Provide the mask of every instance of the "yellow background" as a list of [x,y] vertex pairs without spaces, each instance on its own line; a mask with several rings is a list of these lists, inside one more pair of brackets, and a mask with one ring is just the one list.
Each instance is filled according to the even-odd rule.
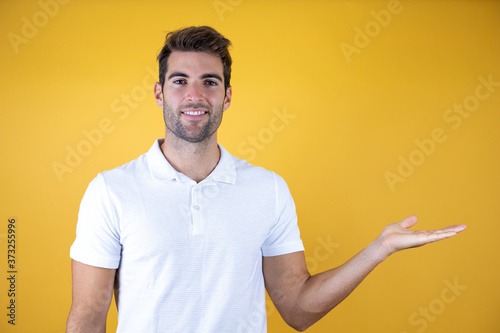
[[[258,1],[243,0],[197,1],[71,1],[50,7],[51,15],[35,0],[2,0],[0,7],[0,133],[1,151],[0,216],[1,252],[6,253],[7,218],[17,217],[17,242],[17,326],[7,325],[6,254],[0,254],[0,332],[63,332],[71,300],[69,248],[74,239],[79,202],[90,180],[99,172],[126,163],[148,150],[154,139],[163,136],[163,120],[152,94],[153,73],[157,71],[155,58],[168,31],[190,25],[211,25],[233,41],[233,101],[219,132],[219,141],[233,154],[281,174],[287,181],[295,199],[310,271],[315,273],[341,264],[376,237],[384,226],[412,214],[419,216],[419,229],[432,229],[459,223],[467,223],[469,230],[455,238],[393,255],[372,273],[349,298],[307,332],[461,332],[500,333],[499,305],[500,163],[500,3],[496,1],[402,1],[383,27],[374,17],[392,6],[388,1]],[[489,76],[497,84],[457,129],[443,118],[449,108],[474,100],[477,86]],[[408,160],[411,155],[419,164],[404,181],[389,185],[385,173],[397,174],[401,158]],[[69,149],[86,149],[88,154],[58,177],[53,163],[64,165]],[[414,140],[427,141],[438,127],[447,138],[423,155]],[[269,332],[291,332],[274,308],[269,307],[268,322]],[[108,120],[107,132],[89,148],[84,131],[91,132]],[[116,310],[113,303],[108,320],[108,332],[116,328]],[[450,294],[446,282],[456,282],[465,289]],[[346,57],[340,46],[357,46],[357,51]],[[247,152],[253,137],[258,140],[260,150]],[[369,43],[358,34],[369,28]],[[279,122],[276,113],[288,114],[286,121]],[[36,31],[22,26],[37,21]],[[430,307],[428,319],[418,312]],[[321,245],[329,242],[336,245],[326,249]]]

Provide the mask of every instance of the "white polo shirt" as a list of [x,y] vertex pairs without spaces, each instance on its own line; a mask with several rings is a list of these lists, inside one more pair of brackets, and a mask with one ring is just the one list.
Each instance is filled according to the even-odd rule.
[[199,183],[176,171],[165,159],[160,149],[161,140],[157,140],[148,152],[137,159],[115,169],[101,173],[90,183],[81,203],[77,227],[77,235],[69,253],[72,259],[93,266],[117,269],[118,285],[118,332],[215,332],[266,332],[265,295],[262,268],[262,256],[274,256],[304,250],[300,237],[294,203],[285,181],[273,172],[252,165],[231,155],[221,146],[221,159],[212,173]]

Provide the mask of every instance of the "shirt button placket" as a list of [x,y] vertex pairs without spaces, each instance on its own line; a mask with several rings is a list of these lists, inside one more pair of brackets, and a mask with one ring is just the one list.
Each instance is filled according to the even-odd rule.
[[192,222],[192,235],[198,235],[203,233],[203,223],[201,211],[202,210],[201,203],[201,191],[199,186],[193,186],[191,190],[192,202],[191,200]]

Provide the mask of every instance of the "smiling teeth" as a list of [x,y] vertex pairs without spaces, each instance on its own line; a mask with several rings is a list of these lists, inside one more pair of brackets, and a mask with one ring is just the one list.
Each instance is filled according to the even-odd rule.
[[207,112],[205,111],[185,111],[182,113],[189,115],[195,115],[193,116],[204,114]]

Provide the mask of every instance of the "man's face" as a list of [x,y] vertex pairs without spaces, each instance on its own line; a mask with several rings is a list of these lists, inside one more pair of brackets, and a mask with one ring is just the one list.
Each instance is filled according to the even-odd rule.
[[229,107],[231,99],[231,86],[225,91],[223,79],[223,67],[221,59],[214,55],[203,52],[185,52],[173,51],[168,58],[168,69],[166,74],[163,92],[158,82],[155,86],[155,95],[157,104],[163,109],[166,131],[185,141],[195,143],[204,141],[212,136],[216,131],[221,123],[223,112]]

